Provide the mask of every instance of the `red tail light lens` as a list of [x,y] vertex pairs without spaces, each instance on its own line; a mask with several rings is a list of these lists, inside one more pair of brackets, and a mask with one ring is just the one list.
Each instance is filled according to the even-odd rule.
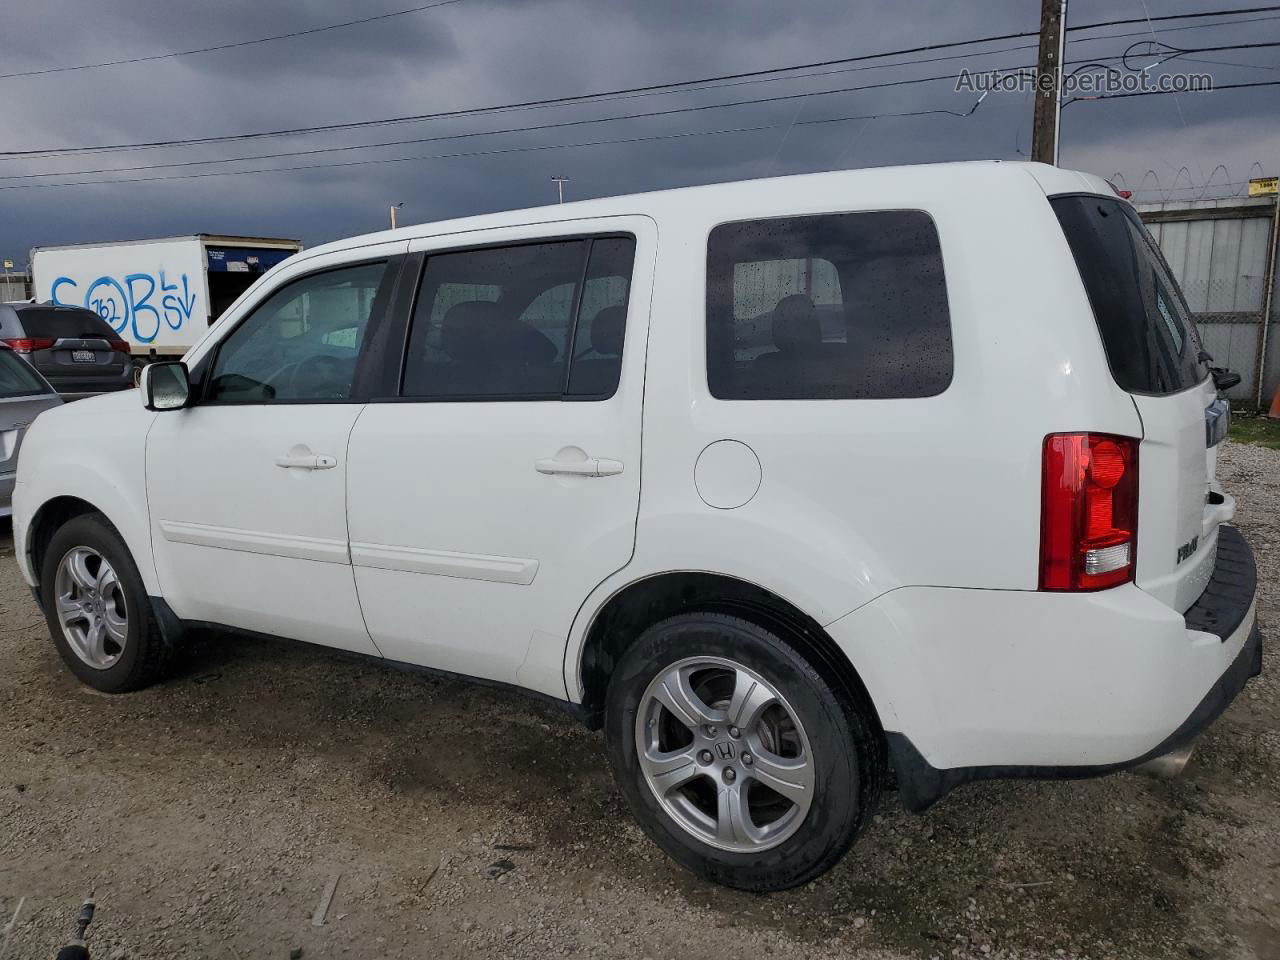
[[1044,440],[1042,460],[1042,518],[1040,564],[1040,590],[1084,591],[1101,589],[1132,581],[1135,571],[1138,492],[1138,439],[1101,434],[1073,433],[1048,435]]
[[55,341],[51,338],[5,338],[4,342],[16,352],[23,353],[29,353],[40,350],[51,348]]
[[108,338],[108,343],[113,351],[127,354],[131,354],[131,348],[129,343],[123,339],[119,338]]

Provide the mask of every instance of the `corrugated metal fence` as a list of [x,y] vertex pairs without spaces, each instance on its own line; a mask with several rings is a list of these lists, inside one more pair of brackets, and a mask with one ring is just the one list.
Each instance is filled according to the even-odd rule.
[[[1276,197],[1139,204],[1138,209],[1177,277],[1197,322],[1205,348],[1213,355],[1216,364],[1239,372],[1243,382],[1229,392],[1231,399],[1251,403],[1258,399],[1260,374],[1262,403],[1266,407],[1280,382],[1280,300],[1267,292],[1275,286],[1273,232],[1276,226]],[[1269,302],[1271,323],[1264,323],[1264,312]],[[1262,357],[1264,331],[1267,338],[1265,362]]]

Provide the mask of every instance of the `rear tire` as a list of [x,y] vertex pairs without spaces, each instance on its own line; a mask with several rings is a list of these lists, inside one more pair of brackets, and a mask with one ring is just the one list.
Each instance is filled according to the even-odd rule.
[[106,693],[123,693],[143,688],[162,677],[169,662],[170,648],[162,637],[139,572],[119,533],[101,514],[93,513],[74,517],[55,531],[44,553],[40,582],[44,611],[53,641],[68,668],[86,685]]
[[884,781],[885,763],[871,706],[840,695],[784,637],[746,620],[721,613],[698,612],[679,615],[652,625],[624,652],[611,678],[607,694],[605,732],[613,773],[642,829],[674,860],[703,877],[726,886],[757,892],[777,891],[804,884],[826,871],[843,856],[873,811]]

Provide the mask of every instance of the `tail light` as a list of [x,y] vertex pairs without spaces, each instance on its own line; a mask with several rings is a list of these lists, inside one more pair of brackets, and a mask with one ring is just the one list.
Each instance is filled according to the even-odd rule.
[[107,339],[108,344],[113,351],[125,354],[131,354],[131,349],[130,344],[124,339],[116,337]]
[[17,353],[31,353],[40,350],[51,348],[56,340],[52,338],[6,338],[2,340]]
[[1107,588],[1133,580],[1136,561],[1138,486],[1138,439],[1095,433],[1051,434],[1044,439],[1042,462],[1042,505],[1040,565],[1040,590],[1085,591]]

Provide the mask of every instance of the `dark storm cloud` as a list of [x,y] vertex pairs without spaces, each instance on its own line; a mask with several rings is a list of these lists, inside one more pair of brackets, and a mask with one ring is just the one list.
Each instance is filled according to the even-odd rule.
[[[150,63],[0,81],[5,149],[197,137],[414,114],[738,72],[1036,28],[1036,0],[973,4],[755,0],[702,2],[602,0],[465,0],[452,6],[302,38]],[[627,122],[242,163],[241,169],[425,156],[769,125],[779,129],[635,143],[161,182],[0,191],[0,253],[21,261],[31,245],[201,232],[296,236],[309,243],[383,227],[388,203],[404,201],[406,222],[543,203],[555,197],[550,175],[570,176],[569,197],[595,196],[703,182],[834,168],[986,157],[1017,158],[1029,148],[1030,100],[1027,94],[993,93],[972,117],[897,118],[883,115],[942,108],[964,112],[977,98],[939,81]],[[413,0],[190,3],[154,0],[45,0],[5,9],[0,55],[4,73],[151,54],[299,30],[402,8]],[[1071,105],[1064,113],[1064,164],[1137,182],[1150,167],[1169,185],[1184,164],[1198,183],[1223,163],[1236,181],[1248,176],[1251,162],[1278,156],[1273,89]],[[946,61],[604,103],[208,147],[0,162],[0,174],[37,173],[246,156],[522,126],[954,73],[965,65],[1015,67],[1034,60],[1034,51],[1015,51],[984,59]],[[1162,39],[1185,44],[1280,38],[1280,20],[1228,28],[1160,33]],[[1072,23],[1144,15],[1143,3],[1073,0]],[[1221,83],[1276,78],[1275,69],[1187,63],[1186,68],[1211,70]],[[1118,54],[1131,39],[1071,44],[1069,60]],[[1146,1],[1153,15],[1203,8],[1194,0]],[[1274,50],[1218,58],[1275,68]],[[213,170],[199,167],[142,171],[118,176],[160,176]],[[803,121],[868,114],[881,118],[824,125]]]

